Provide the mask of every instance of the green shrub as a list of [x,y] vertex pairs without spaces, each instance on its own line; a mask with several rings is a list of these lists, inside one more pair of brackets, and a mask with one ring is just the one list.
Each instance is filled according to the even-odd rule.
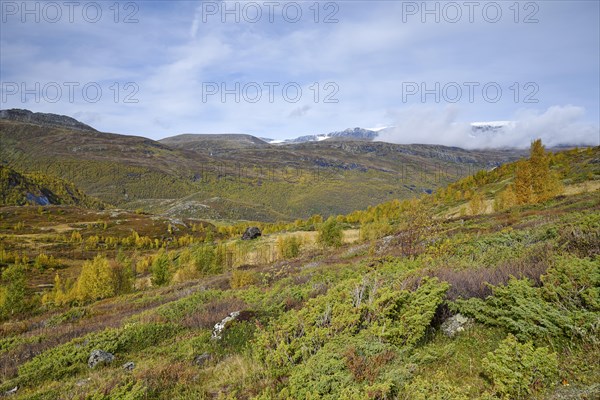
[[153,285],[160,286],[164,285],[170,282],[172,273],[171,272],[171,261],[167,253],[161,250],[157,255],[154,260],[151,267],[152,276],[151,277],[151,281]]
[[599,329],[597,320],[599,280],[598,275],[598,264],[594,261],[572,257],[558,258],[542,279],[544,284],[541,288],[533,286],[532,282],[526,279],[520,280],[513,278],[504,286],[492,286],[493,295],[484,300],[473,298],[466,300],[457,300],[452,307],[486,325],[503,327],[522,341],[535,340],[542,340],[572,345],[574,339],[585,341],[595,341]]
[[151,324],[130,324],[118,329],[107,329],[101,332],[89,334],[45,351],[19,367],[18,379],[23,386],[32,386],[47,380],[59,380],[77,373],[87,368],[87,360],[92,350],[101,349],[117,355],[131,351],[138,351],[158,343],[174,335],[180,328],[173,324],[149,323]]
[[469,387],[461,386],[459,387],[452,384],[442,372],[438,372],[430,377],[425,377],[419,376],[415,378],[408,384],[404,388],[401,398],[408,400],[469,400],[468,391]]
[[25,297],[26,291],[25,270],[25,266],[20,264],[12,264],[2,271],[1,275],[3,286],[0,286],[0,319],[17,315],[25,311],[27,307],[27,303]]
[[576,214],[569,215],[565,225],[559,228],[559,235],[558,242],[561,247],[567,251],[572,253],[580,257],[589,257],[600,256],[600,213],[587,213],[582,215]]
[[277,245],[279,254],[281,258],[286,259],[291,259],[297,257],[300,253],[301,241],[299,237],[293,236],[284,237],[280,236],[277,241]]
[[457,300],[456,304],[459,311],[474,318],[480,322],[492,326],[499,326],[504,328],[515,335],[521,340],[545,339],[571,337],[574,333],[573,328],[573,323],[569,315],[563,312],[544,300],[539,289],[532,286],[528,279],[518,280],[512,277],[506,286],[492,286],[493,295],[484,300],[473,298],[466,300]]
[[328,342],[340,337],[350,338],[363,333],[380,341],[409,349],[423,338],[439,304],[443,301],[444,294],[448,287],[446,283],[440,283],[435,279],[423,279],[416,291],[401,290],[386,286],[381,281],[364,278],[347,280],[330,289],[325,295],[310,299],[302,309],[288,311],[257,336],[256,342],[257,354],[260,360],[265,363],[275,377],[286,375],[296,365],[310,359]]
[[341,336],[327,343],[312,357],[305,363],[294,368],[290,376],[289,383],[279,394],[279,398],[307,399],[312,398],[336,400],[341,399],[378,399],[391,398],[397,390],[397,380],[401,377],[398,370],[391,371],[390,362],[395,356],[395,350],[389,345],[370,337],[362,335],[356,338]]
[[549,301],[563,308],[574,311],[581,310],[587,310],[596,312],[600,311],[600,257],[594,260],[587,258],[582,259],[571,256],[558,257],[556,263],[546,271],[546,275],[542,276],[543,287],[542,290],[543,296]]
[[317,242],[324,246],[335,247],[340,247],[342,244],[343,230],[341,225],[337,221],[334,217],[329,217],[325,222],[321,224],[318,233],[318,237]]
[[92,400],[142,400],[148,398],[147,388],[143,386],[141,382],[137,382],[131,378],[126,378],[125,381],[112,388],[109,393],[97,393],[85,399]]
[[552,384],[558,373],[558,360],[555,353],[550,353],[547,347],[535,348],[531,342],[520,344],[514,336],[509,335],[494,352],[489,353],[483,360],[483,368],[486,375],[493,383],[495,392],[503,398],[510,399],[520,399],[525,398],[535,391],[548,386]]

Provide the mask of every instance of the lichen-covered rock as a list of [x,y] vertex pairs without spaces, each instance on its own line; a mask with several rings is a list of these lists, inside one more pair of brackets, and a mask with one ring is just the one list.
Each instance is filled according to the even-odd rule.
[[466,317],[459,313],[447,319],[442,323],[441,328],[443,332],[446,336],[451,338],[461,332],[465,330],[467,326],[471,323],[471,318]]
[[114,355],[108,352],[101,350],[93,350],[90,355],[88,359],[88,364],[89,368],[93,368],[99,364],[107,364],[111,363],[114,359]]
[[235,311],[231,313],[220,322],[216,324],[215,324],[212,335],[212,339],[216,339],[218,340],[222,338],[221,334],[224,329],[229,322],[234,320],[240,315],[240,311]]
[[130,361],[122,365],[123,369],[127,371],[132,371],[135,367],[135,363]]

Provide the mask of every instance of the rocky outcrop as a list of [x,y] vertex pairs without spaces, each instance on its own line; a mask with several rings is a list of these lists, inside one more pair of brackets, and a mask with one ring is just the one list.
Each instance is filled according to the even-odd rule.
[[90,355],[88,362],[88,368],[94,368],[100,364],[110,364],[114,359],[114,354],[101,350],[93,350]]
[[261,232],[259,228],[257,227],[248,227],[242,236],[241,240],[250,240],[255,239],[261,236]]

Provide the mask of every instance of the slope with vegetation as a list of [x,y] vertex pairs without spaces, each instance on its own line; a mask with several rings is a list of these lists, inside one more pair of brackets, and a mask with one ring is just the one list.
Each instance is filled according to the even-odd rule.
[[305,219],[316,213],[328,215],[344,214],[392,199],[407,198],[433,191],[480,169],[487,169],[518,158],[521,153],[497,150],[468,151],[449,147],[426,145],[399,145],[375,142],[336,140],[275,146],[249,135],[182,135],[157,141],[139,137],[99,132],[91,128],[84,129],[66,117],[49,117],[5,118],[0,113],[0,163],[24,173],[41,173],[71,181],[88,194],[117,207],[166,214],[173,217],[195,217],[207,219],[262,220],[268,221]]
[[71,183],[67,181],[39,173],[22,174],[9,167],[0,165],[0,204],[3,205],[56,205],[60,204],[75,205],[98,208],[104,207],[103,203],[96,199],[89,197]]
[[[324,219],[320,214],[290,223],[262,223],[263,237],[250,242],[235,239],[246,224],[213,226],[190,220],[165,222],[154,228],[150,216],[139,214],[107,218],[105,224],[57,221],[68,217],[48,209],[31,216],[23,231],[14,229],[15,216],[33,207],[0,209],[0,239],[12,245],[2,252],[0,371],[2,392],[18,387],[14,398],[146,399],[150,398],[359,399],[536,399],[597,398],[600,394],[600,214],[600,148],[578,149],[549,155],[539,141],[533,143],[529,159],[468,177],[420,199],[390,201],[361,211]],[[69,265],[49,265],[49,257],[60,260],[73,243],[89,249]],[[46,224],[56,230],[55,242],[44,248],[45,260],[28,257],[48,237],[40,229]],[[86,364],[91,352],[99,349],[115,354],[112,362],[91,368]],[[137,219],[147,222],[145,233],[128,235],[121,225]],[[32,276],[39,277],[42,270],[55,281],[51,288],[32,286]],[[223,330],[215,333],[214,325],[229,316]],[[29,241],[17,251],[12,250],[25,236]]]

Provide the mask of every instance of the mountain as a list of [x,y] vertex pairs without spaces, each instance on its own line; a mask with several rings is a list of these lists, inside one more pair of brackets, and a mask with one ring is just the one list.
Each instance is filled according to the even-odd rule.
[[343,139],[364,140],[371,141],[376,139],[378,135],[377,131],[357,127],[355,128],[349,128],[342,131],[331,132],[326,134],[306,135],[292,139],[282,140],[272,140],[269,142],[273,144],[288,143],[299,143],[319,141],[330,139]]
[[251,148],[265,148],[270,146],[267,142],[259,138],[245,134],[183,134],[166,138],[159,140],[159,142],[168,146],[175,148],[206,152],[214,155],[236,149]]
[[408,198],[420,193],[429,193],[442,186],[482,169],[489,169],[526,155],[525,151],[505,150],[469,151],[452,147],[425,145],[402,145],[364,140],[373,133],[355,129],[343,131],[329,140],[273,145],[251,135],[181,135],[156,141],[142,137],[101,132],[92,129],[80,129],[79,125],[60,116],[37,118],[14,118],[20,113],[9,110],[0,121],[0,164],[27,173],[42,173],[72,182],[89,195],[121,208],[136,209],[177,217],[261,220],[268,221],[306,218],[314,214],[332,215],[346,213],[396,198]]
[[0,119],[23,122],[49,127],[65,128],[79,130],[96,132],[95,129],[75,119],[68,116],[44,113],[35,113],[28,110],[20,109],[11,109],[9,110],[0,110]]

